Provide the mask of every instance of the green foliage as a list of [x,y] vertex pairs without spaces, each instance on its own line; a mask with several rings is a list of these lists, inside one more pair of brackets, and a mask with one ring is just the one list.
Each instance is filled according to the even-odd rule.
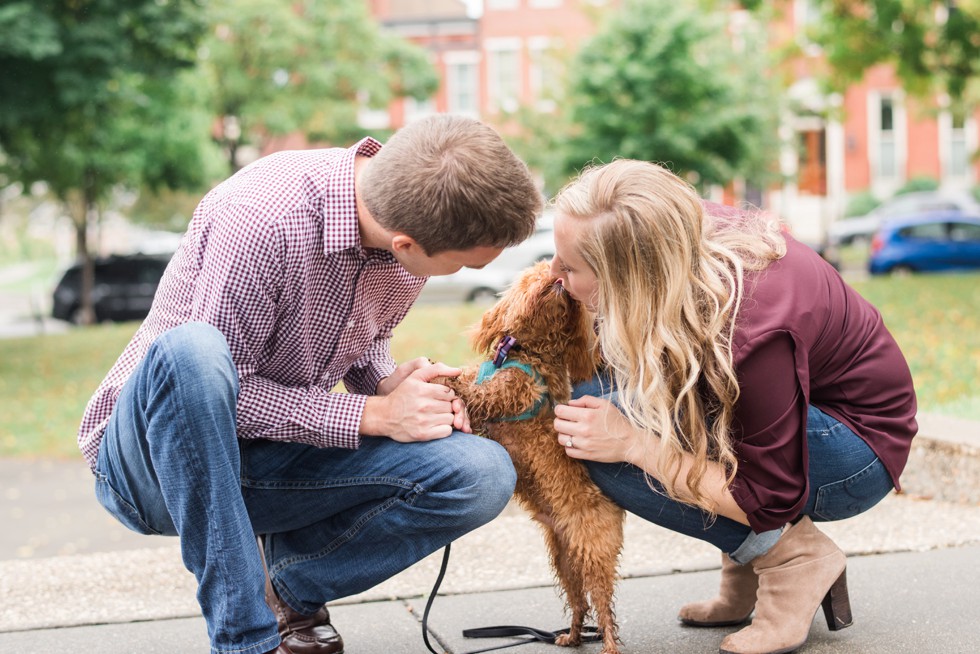
[[907,91],[923,96],[945,90],[956,102],[968,96],[971,85],[975,92],[980,73],[980,4],[977,0],[961,0],[957,2],[943,2],[900,0],[814,0],[814,4],[822,11],[822,19],[815,24],[810,37],[823,48],[833,72],[826,80],[835,90],[842,91],[863,77],[864,72],[876,64],[893,64]]
[[[56,2],[9,4],[0,13],[0,41],[9,45],[0,51],[0,146],[8,154],[4,172],[12,179],[28,184],[44,180],[58,197],[67,202],[74,192],[84,197],[76,218],[83,223],[87,212],[117,184],[137,184],[143,180],[153,185],[179,186],[199,182],[202,157],[188,122],[197,121],[196,138],[200,142],[201,117],[190,118],[183,108],[194,104],[178,72],[195,64],[195,42],[205,28],[198,0],[143,1],[91,0],[83,3],[64,0]],[[30,46],[17,34],[27,26]]]
[[[119,186],[179,187],[201,184],[206,157],[207,123],[193,113],[192,89],[179,74],[196,63],[196,43],[205,28],[199,0],[53,0],[41,3],[10,3],[0,13],[0,42],[12,44],[0,49],[0,149],[6,153],[0,172],[6,182],[20,181],[25,189],[42,180],[67,207],[74,221],[78,256],[85,264],[82,277],[83,319],[91,319],[90,292],[95,278],[87,244],[88,224],[113,189]],[[28,44],[16,34],[26,27],[32,41]]]
[[439,80],[425,52],[402,40],[382,33],[361,0],[292,3],[263,0],[213,0],[208,10],[212,31],[202,51],[215,114],[223,119],[222,145],[226,148],[233,168],[238,168],[237,151],[243,144],[261,145],[267,137],[301,131],[312,141],[346,142],[361,135],[356,116],[362,100],[381,108],[396,96],[428,97],[436,90]]
[[896,196],[914,192],[927,191],[935,191],[939,189],[939,181],[930,177],[914,177],[904,182],[906,183],[895,192]]
[[844,209],[844,217],[849,218],[856,216],[862,216],[881,204],[881,200],[875,197],[871,191],[862,191],[853,195],[847,199],[847,205]]
[[570,173],[595,159],[606,162],[617,156],[660,162],[700,184],[726,183],[740,176],[756,183],[765,182],[777,154],[776,132],[778,104],[774,88],[767,75],[763,34],[748,28],[739,35],[740,46],[726,33],[725,12],[706,12],[695,6],[670,0],[627,0],[581,49],[572,67],[569,96],[566,101],[571,129],[563,149],[564,172]]
[[876,278],[854,284],[855,288],[879,309],[888,328],[900,346],[909,364],[917,392],[920,410],[927,412],[945,412],[952,409],[954,416],[980,421],[980,413],[960,413],[980,405],[980,346],[980,274],[916,275],[904,279]]

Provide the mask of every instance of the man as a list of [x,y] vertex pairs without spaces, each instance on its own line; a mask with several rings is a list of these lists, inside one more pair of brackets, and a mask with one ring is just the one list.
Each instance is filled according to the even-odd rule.
[[[150,314],[88,404],[79,433],[79,446],[95,474],[97,499],[125,525],[140,533],[179,535],[184,563],[195,575],[213,652],[335,654],[344,650],[324,603],[368,589],[498,515],[511,495],[516,475],[503,448],[471,434],[460,402],[443,386],[429,382],[436,376],[459,374],[457,369],[419,359],[396,366],[389,352],[390,333],[408,311],[428,275],[451,274],[464,266],[479,268],[532,233],[541,200],[527,169],[491,128],[471,119],[441,115],[415,122],[394,135],[384,147],[368,137],[351,148],[284,152],[258,160],[215,188],[201,202],[157,292]],[[341,379],[349,393],[330,392]],[[264,558],[256,546],[255,534],[262,535]]]

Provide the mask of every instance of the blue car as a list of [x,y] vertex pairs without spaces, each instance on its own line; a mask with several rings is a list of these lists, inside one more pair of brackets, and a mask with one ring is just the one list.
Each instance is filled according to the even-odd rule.
[[980,269],[980,217],[946,211],[920,214],[890,221],[883,225],[872,240],[869,270],[872,274],[878,274]]

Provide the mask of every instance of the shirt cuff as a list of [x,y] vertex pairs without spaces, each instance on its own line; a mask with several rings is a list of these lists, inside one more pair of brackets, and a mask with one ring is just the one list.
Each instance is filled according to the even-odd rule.
[[351,368],[344,377],[344,385],[350,392],[365,395],[377,395],[377,387],[379,382],[393,373],[395,369],[394,361],[389,362],[373,362],[364,368]]
[[358,449],[360,442],[359,427],[367,399],[365,395],[349,393],[332,393],[329,404],[324,414],[323,435],[324,433],[324,447],[340,447],[348,449]]

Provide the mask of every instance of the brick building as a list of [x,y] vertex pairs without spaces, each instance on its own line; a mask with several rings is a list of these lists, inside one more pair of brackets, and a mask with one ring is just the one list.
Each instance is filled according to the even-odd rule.
[[[978,148],[979,109],[956,116],[942,97],[929,102],[908,98],[889,67],[882,66],[869,70],[862,83],[852,86],[841,96],[823,94],[815,76],[823,58],[818,47],[805,41],[805,26],[816,17],[810,0],[780,0],[768,30],[774,47],[795,41],[803,55],[790,65],[794,81],[786,91],[794,111],[785,115],[779,131],[783,146],[778,165],[787,182],[757,193],[737,182],[715,194],[729,201],[749,200],[779,213],[803,239],[821,240],[830,222],[842,216],[849,196],[867,191],[885,200],[910,179],[925,176],[939,181],[943,190],[970,190],[980,181],[980,162],[970,160]],[[399,102],[380,115],[371,116],[371,126],[398,127],[415,116],[439,110],[479,116],[506,131],[512,128],[509,115],[522,105],[546,112],[554,109],[549,90],[561,80],[563,65],[583,40],[595,31],[595,16],[615,8],[616,0],[483,0],[479,16],[461,0],[370,0],[373,13],[385,27],[428,49],[444,83],[429,103]],[[745,11],[731,12],[732,32],[752,17]]]

